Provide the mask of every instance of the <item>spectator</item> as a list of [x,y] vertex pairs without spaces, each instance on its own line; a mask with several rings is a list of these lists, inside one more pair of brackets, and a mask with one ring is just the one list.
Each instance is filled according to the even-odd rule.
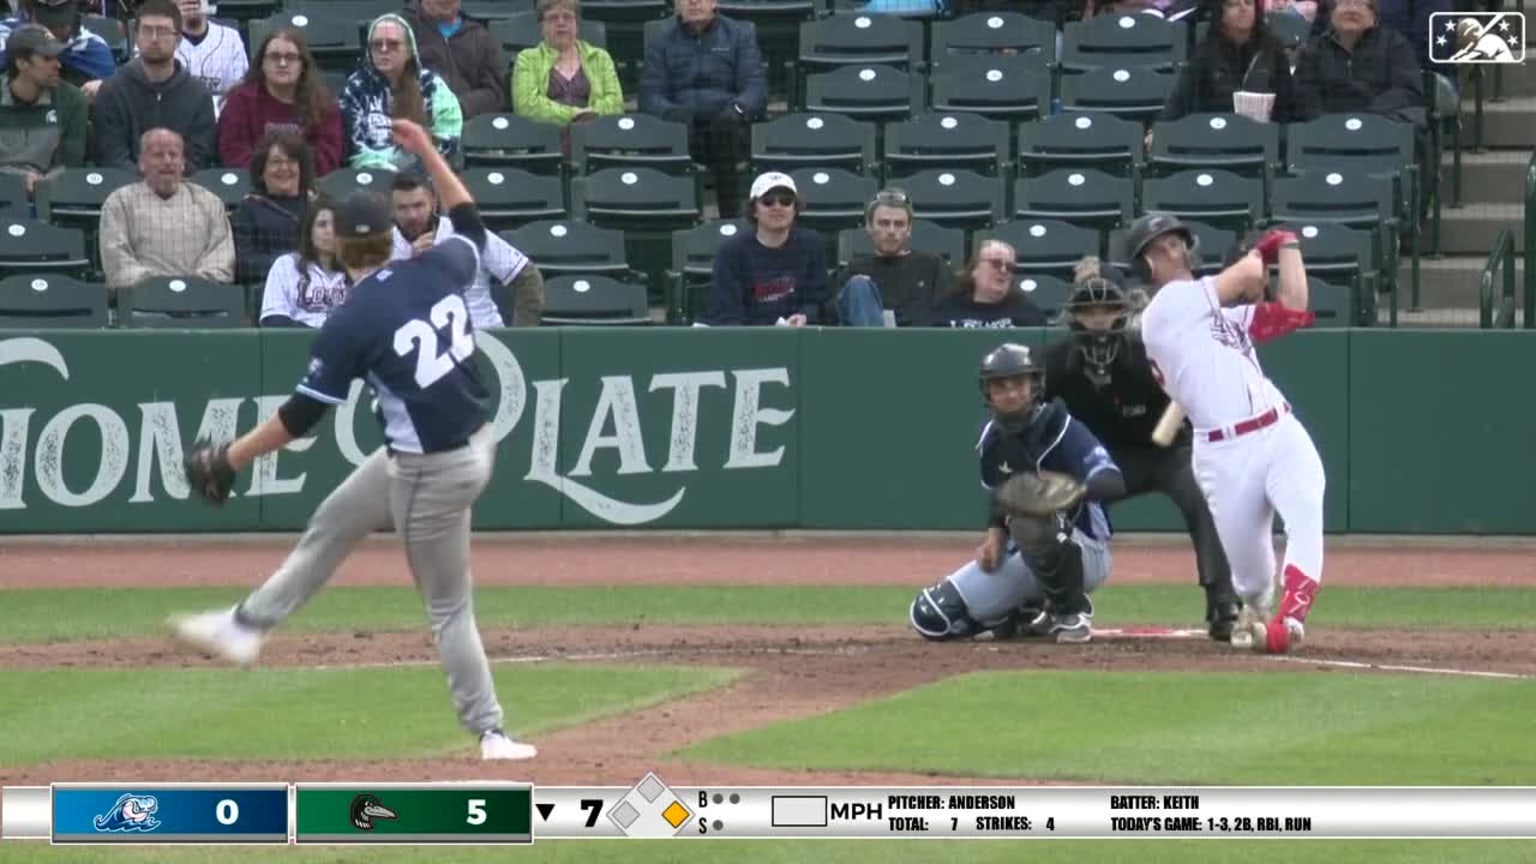
[[322,197],[316,199],[307,209],[300,225],[298,249],[275,259],[267,275],[258,322],[259,327],[321,327],[330,313],[342,304],[350,287],[346,271],[337,258],[333,228],[334,204]]
[[63,80],[79,88],[88,101],[94,99],[103,80],[113,77],[116,71],[116,64],[111,48],[102,37],[81,26],[81,13],[73,0],[19,0],[20,15],[0,21],[0,67],[8,62],[3,49],[10,33],[27,23],[34,23],[44,27],[67,47],[60,57]]
[[540,0],[538,7],[543,38],[540,45],[518,52],[512,75],[512,103],[514,112],[537,121],[564,125],[602,115],[622,114],[625,109],[622,91],[612,58],[605,50],[579,39],[579,0]]
[[[1413,47],[1415,56],[1421,69],[1427,69],[1445,77],[1453,86],[1459,89],[1457,64],[1431,62],[1430,44],[1432,24],[1431,16],[1437,13],[1455,13],[1458,5],[1454,0],[1378,0],[1379,26],[1392,29],[1404,35]],[[1453,53],[1457,34],[1445,32],[1443,28],[1447,19],[1438,21],[1442,29],[1435,37],[1448,37],[1447,50],[1442,56],[1449,56]]]
[[37,181],[66,167],[78,167],[84,163],[88,109],[85,98],[75,86],[61,79],[61,54],[67,49],[47,29],[36,25],[24,25],[11,32],[4,74],[0,78],[0,171],[23,175],[29,196]]
[[218,124],[218,147],[221,165],[242,167],[250,165],[256,143],[271,133],[284,132],[303,136],[313,157],[316,177],[322,177],[341,167],[343,151],[342,119],[335,96],[327,89],[301,30],[286,27],[270,33],[255,52],[260,61],[250,68],[245,81],[231,92]]
[[228,283],[233,277],[235,251],[223,202],[212,192],[184,181],[184,152],[181,137],[172,130],[159,128],[146,131],[138,147],[142,181],[114,190],[103,204],[100,226],[100,255],[108,286],[113,289],[130,286],[146,278],[158,276],[187,276]]
[[1325,114],[1361,111],[1377,113],[1424,128],[1426,117],[1421,72],[1411,44],[1401,33],[1378,25],[1374,0],[1340,0],[1332,5],[1327,31],[1309,41],[1299,56],[1297,72],[1301,120],[1310,120]]
[[192,76],[200,81],[213,97],[215,118],[222,111],[227,94],[238,85],[248,73],[249,65],[246,47],[238,30],[209,20],[210,8],[204,0],[176,0],[182,16],[182,37],[176,51],[176,56]]
[[416,36],[420,65],[440,76],[458,99],[463,119],[504,110],[507,103],[505,76],[506,65],[499,40],[483,20],[462,15],[460,0],[418,0],[400,13]]
[[884,311],[892,312],[896,326],[922,326],[938,298],[947,295],[951,289],[950,266],[935,254],[909,249],[914,208],[901,190],[888,189],[880,192],[866,208],[866,230],[871,238],[874,254],[855,256],[839,273],[835,283],[842,286],[837,297],[841,323],[856,326],[883,326]]
[[[485,245],[480,255],[480,266],[474,283],[465,294],[472,323],[477,328],[501,328],[509,321],[516,327],[537,327],[541,319],[544,297],[544,281],[541,273],[523,253],[492,232],[487,232]],[[424,178],[401,172],[394,177],[392,196],[396,223],[392,241],[392,260],[404,260],[421,254],[453,234],[452,222],[440,218],[438,201],[434,191]]]
[[433,136],[439,151],[451,164],[461,165],[460,140],[463,120],[458,100],[443,79],[435,73],[421,67],[412,29],[401,16],[391,13],[376,18],[368,29],[367,60],[348,79],[339,102],[346,130],[347,164],[354,168],[377,168],[406,171],[418,167],[415,160],[395,145],[391,132],[392,119],[410,119],[428,129]]
[[182,23],[179,9],[168,0],[146,0],[140,8],[134,36],[141,53],[101,86],[95,105],[94,136],[97,165],[131,170],[140,161],[138,147],[145,131],[159,128],[176,132],[186,147],[184,164],[188,173],[212,166],[215,156],[216,129],[211,95],[176,57]]
[[1048,321],[1045,315],[1018,290],[1012,277],[1016,259],[1016,250],[1010,245],[998,240],[986,240],[980,244],[966,271],[957,277],[955,291],[940,300],[930,314],[930,326],[958,328],[994,328],[1046,326]]
[[766,108],[766,92],[761,56],[751,25],[716,14],[716,0],[677,0],[677,15],[647,47],[639,97],[640,111],[690,125],[690,149],[695,160],[710,166],[715,178],[720,216],[729,220],[741,214],[738,165],[750,152],[750,123],[762,117]]
[[822,235],[794,224],[800,209],[796,184],[787,174],[769,171],[757,177],[751,185],[748,220],[755,229],[753,233],[739,233],[720,246],[714,257],[709,305],[700,322],[709,326],[786,324],[793,327],[817,323],[827,292],[827,273]]
[[1268,118],[1276,123],[1289,123],[1295,119],[1296,101],[1289,59],[1282,43],[1267,28],[1265,18],[1265,0],[1222,0],[1219,20],[1213,23],[1188,63],[1181,69],[1160,117],[1163,121],[1173,121],[1194,113],[1232,113],[1237,109],[1233,93],[1242,92],[1275,94]]
[[279,132],[266,135],[258,146],[249,170],[252,193],[248,194],[233,213],[231,221],[236,251],[235,281],[243,285],[254,285],[267,277],[276,258],[297,248],[303,236],[298,225],[312,205],[315,175],[312,155],[302,139],[290,133]]

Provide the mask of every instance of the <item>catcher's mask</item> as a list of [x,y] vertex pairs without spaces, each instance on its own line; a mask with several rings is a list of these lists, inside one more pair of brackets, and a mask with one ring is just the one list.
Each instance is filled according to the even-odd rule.
[[[1044,370],[1034,363],[1030,348],[1016,343],[1006,343],[988,353],[982,360],[979,373],[979,383],[984,403],[992,414],[993,421],[1002,431],[1012,434],[1022,431],[1030,421],[1044,385]],[[1026,378],[1030,383],[1029,398],[1020,405],[1001,408],[993,404],[991,383],[1016,378]]]
[[1192,230],[1176,216],[1159,213],[1150,213],[1137,218],[1128,229],[1125,239],[1127,258],[1131,262],[1137,279],[1150,285],[1153,277],[1145,255],[1152,243],[1161,237],[1170,234],[1178,234],[1184,240],[1186,261],[1189,269],[1192,273],[1199,269],[1198,242]]
[[1130,305],[1122,287],[1115,277],[1090,276],[1077,284],[1075,291],[1063,309],[1065,322],[1073,334],[1079,349],[1088,363],[1099,369],[1105,369],[1116,359],[1125,342],[1124,334],[1130,315]]

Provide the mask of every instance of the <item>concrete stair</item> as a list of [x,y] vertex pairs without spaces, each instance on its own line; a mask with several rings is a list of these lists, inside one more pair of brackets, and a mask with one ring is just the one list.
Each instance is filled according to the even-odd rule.
[[[1524,202],[1526,171],[1530,156],[1530,149],[1491,149],[1484,152],[1465,152],[1462,157],[1462,203],[1471,202],[1520,205]],[[1447,202],[1451,201],[1454,159],[1452,153],[1446,152],[1441,167],[1441,183]],[[1532,138],[1536,138],[1536,129],[1532,129]],[[1536,122],[1535,115],[1530,120]]]

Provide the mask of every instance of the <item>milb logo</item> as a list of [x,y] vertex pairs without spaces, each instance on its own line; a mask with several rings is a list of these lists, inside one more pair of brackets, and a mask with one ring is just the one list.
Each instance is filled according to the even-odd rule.
[[1429,58],[1432,62],[1463,64],[1522,64],[1525,60],[1526,34],[1524,13],[1518,12],[1437,13],[1430,15]]

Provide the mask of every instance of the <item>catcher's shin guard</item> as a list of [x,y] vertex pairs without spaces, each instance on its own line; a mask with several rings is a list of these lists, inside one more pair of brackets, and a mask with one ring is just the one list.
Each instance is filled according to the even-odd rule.
[[1010,532],[1024,559],[1039,582],[1054,615],[1060,617],[1091,612],[1085,589],[1085,579],[1082,550],[1072,539],[1071,529],[1059,515],[1052,518],[1042,519],[1014,518],[1010,520]]
[[970,638],[987,629],[973,620],[957,588],[947,580],[919,592],[909,607],[909,620],[914,629],[926,639],[937,641]]

